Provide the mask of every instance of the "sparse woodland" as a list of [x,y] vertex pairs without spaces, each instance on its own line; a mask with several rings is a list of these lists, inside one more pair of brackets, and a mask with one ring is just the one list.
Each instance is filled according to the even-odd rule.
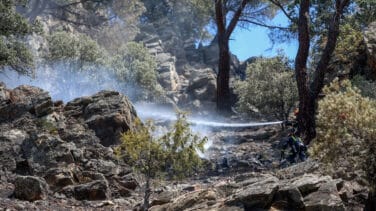
[[[107,192],[96,191],[93,198],[86,198],[82,200],[101,200],[119,197],[135,197],[128,201],[119,203],[121,208],[135,208],[145,210],[184,210],[194,207],[198,209],[205,202],[208,210],[212,196],[214,209],[243,210],[276,208],[319,210],[360,208],[367,210],[376,210],[376,0],[303,0],[299,1],[281,0],[160,0],[0,0],[0,138],[0,162],[0,177],[4,182],[0,205],[6,204],[6,189],[17,185],[19,175],[40,177],[53,193],[51,197],[63,197],[79,199],[80,191],[90,183],[90,191],[109,188]],[[275,168],[277,145],[273,142],[288,133],[276,127],[259,132],[251,130],[248,135],[234,135],[235,140],[228,141],[221,129],[209,134],[209,139],[220,139],[226,144],[241,145],[250,141],[270,143],[270,149],[254,146],[236,151],[238,172],[233,173],[227,159],[223,161],[217,152],[216,161],[201,159],[200,154],[208,140],[191,131],[192,121],[178,110],[176,122],[169,128],[160,134],[154,130],[161,125],[140,122],[128,98],[133,103],[146,102],[178,108],[206,117],[213,113],[230,122],[235,120],[286,121],[291,120],[294,108],[300,109],[296,116],[297,130],[309,150],[310,160],[302,163],[301,174],[285,173]],[[255,26],[268,28],[270,44],[297,41],[297,52],[292,59],[282,52],[273,57],[257,56],[241,62],[231,51],[229,43],[236,28],[253,30]],[[161,184],[177,181],[209,178],[214,169],[231,175],[235,183],[219,187],[209,181],[204,191],[185,196],[177,191],[170,201],[156,200],[155,196],[164,191]],[[335,183],[337,198],[319,205],[315,204],[313,195]],[[304,190],[288,179],[301,177],[315,180],[318,186],[310,190]],[[261,173],[254,182],[247,182],[239,172],[244,169],[239,163],[246,167],[248,174],[251,167]],[[266,199],[254,202],[249,193],[254,186],[265,191]],[[346,195],[355,181],[366,190],[362,196]],[[311,162],[318,162],[318,170],[307,176],[303,170]],[[95,165],[116,169],[124,170],[104,172],[90,170]],[[277,25],[273,19],[282,14],[289,22],[285,25]],[[143,176],[145,183],[128,178],[130,171]],[[28,82],[47,91],[25,87],[13,88]],[[96,153],[111,164],[94,163]],[[189,208],[189,197],[203,199]],[[91,139],[99,151],[85,148]],[[280,187],[287,188],[298,195],[288,195]],[[25,200],[30,201],[49,198],[35,196]],[[60,170],[51,170],[54,164],[58,168],[60,161],[64,163]],[[9,197],[24,198],[16,192]],[[132,193],[141,188],[142,196]],[[278,200],[288,203],[284,208]],[[251,37],[248,42],[258,42]],[[325,207],[335,203],[337,207]]]

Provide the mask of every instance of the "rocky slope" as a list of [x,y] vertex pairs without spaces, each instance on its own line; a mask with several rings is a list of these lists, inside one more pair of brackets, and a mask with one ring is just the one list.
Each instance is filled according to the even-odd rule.
[[[0,82],[0,207],[12,210],[129,210],[136,209],[142,199],[142,177],[132,172],[132,168],[122,161],[117,159],[113,152],[113,148],[119,141],[119,136],[122,132],[132,129],[134,120],[138,116],[131,103],[125,96],[113,91],[102,91],[92,96],[78,98],[66,104],[52,101],[48,93],[41,89],[29,86],[21,86],[14,89],[8,89]],[[151,210],[347,210],[361,210],[367,195],[367,190],[362,182],[351,177],[344,179],[327,176],[320,174],[319,164],[313,161],[308,161],[283,169],[278,169],[273,163],[278,160],[276,145],[276,128],[270,127],[241,131],[217,131],[210,135],[214,143],[209,150],[209,165],[220,162],[224,152],[229,156],[229,167],[218,166],[179,183],[162,182],[152,195]]]

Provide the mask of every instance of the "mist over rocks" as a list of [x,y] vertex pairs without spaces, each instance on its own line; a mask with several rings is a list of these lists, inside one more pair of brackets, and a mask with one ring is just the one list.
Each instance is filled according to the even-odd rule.
[[[136,110],[126,96],[114,91],[101,91],[91,96],[78,98],[67,103],[53,102],[47,92],[39,88],[25,85],[10,90],[1,82],[0,87],[0,167],[0,206],[15,209],[34,209],[53,210],[57,209],[70,210],[78,208],[83,209],[114,209],[131,210],[138,206],[142,198],[142,177],[134,172],[131,166],[115,157],[113,148],[118,143],[121,132],[134,129],[134,121],[137,117]],[[243,138],[241,142],[229,142],[225,132],[221,132],[224,138],[215,137],[215,146],[210,151],[220,153],[226,148],[232,151],[228,169],[207,169],[205,178],[192,178],[179,184],[166,181],[161,183],[159,188],[152,195],[152,210],[184,210],[188,209],[209,210],[244,210],[277,208],[282,209],[327,210],[344,210],[348,208],[360,209],[368,193],[366,188],[354,181],[346,181],[325,176],[320,173],[315,162],[310,160],[291,167],[277,171],[271,171],[271,162],[277,159],[273,147],[273,128],[267,129],[257,128],[247,132],[235,134],[234,139]],[[251,150],[255,153],[245,153]],[[221,159],[220,155],[214,159]]]
[[14,197],[31,201],[44,199],[48,201],[54,198],[85,200],[105,200],[115,197],[128,196],[132,202],[132,193],[137,186],[130,185],[122,181],[138,181],[130,174],[132,170],[129,166],[116,158],[111,147],[104,147],[118,143],[120,134],[125,131],[133,129],[133,122],[137,116],[135,109],[126,96],[114,91],[103,91],[89,97],[78,98],[65,104],[53,102],[47,92],[39,88],[30,86],[21,86],[14,89],[7,89],[2,82],[0,88],[0,141],[2,146],[0,150],[0,160],[1,166],[0,175],[2,182],[0,189],[6,189],[14,185]]

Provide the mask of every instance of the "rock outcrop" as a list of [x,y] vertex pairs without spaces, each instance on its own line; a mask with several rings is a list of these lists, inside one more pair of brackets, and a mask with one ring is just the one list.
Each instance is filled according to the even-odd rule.
[[[247,173],[248,174],[239,175],[232,180],[214,182],[215,185],[207,188],[192,189],[191,191],[179,194],[181,195],[165,201],[159,200],[160,204],[156,204],[150,209],[154,211],[171,210],[313,210],[317,211],[334,210],[345,211],[346,207],[339,193],[343,191],[343,181],[339,179],[334,179],[328,176],[322,176],[318,174],[305,174],[299,177],[290,179],[279,179],[271,174]],[[344,192],[352,193],[354,189],[349,189]]]
[[[47,92],[35,87],[27,86],[21,86],[14,89],[7,89],[4,84],[0,84],[0,145],[0,176],[2,183],[0,189],[14,186],[13,196],[18,199],[29,201],[42,200],[48,200],[52,197],[64,200],[105,200],[124,196],[131,197],[138,184],[129,166],[115,157],[112,145],[119,143],[120,133],[133,129],[137,114],[131,103],[126,96],[114,91],[102,91],[92,96],[79,98],[69,102],[65,105],[59,102],[53,102]],[[5,202],[0,199],[0,206]]]
[[[92,96],[75,99],[65,105],[61,102],[53,102],[47,92],[35,87],[25,86],[9,89],[0,84],[0,175],[0,207],[6,207],[15,210],[36,209],[43,210],[110,209],[131,210],[139,207],[142,200],[142,177],[138,175],[122,160],[116,159],[113,146],[119,142],[119,136],[122,132],[134,129],[133,121],[138,117],[132,105],[125,96],[113,91],[102,91]],[[291,210],[361,210],[369,192],[360,182],[333,178],[320,173],[317,162],[309,160],[287,168],[271,171],[275,157],[272,141],[267,141],[276,133],[263,129],[253,129],[248,133],[238,132],[234,135],[217,133],[214,149],[209,150],[218,159],[223,156],[221,147],[225,147],[227,156],[226,171],[218,171],[211,176],[205,175],[205,179],[188,180],[180,184],[168,182],[152,192],[150,210],[263,210],[268,209]],[[206,79],[198,77],[193,84],[207,83]],[[271,155],[265,157],[261,152]]]

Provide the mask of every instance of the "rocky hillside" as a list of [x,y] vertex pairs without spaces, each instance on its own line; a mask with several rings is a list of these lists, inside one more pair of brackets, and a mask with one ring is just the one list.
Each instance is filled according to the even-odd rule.
[[[102,91],[92,96],[79,98],[65,104],[52,101],[48,93],[36,87],[20,86],[14,89],[7,89],[4,84],[0,84],[0,165],[0,207],[15,210],[39,209],[44,210],[107,210],[111,209],[130,210],[134,209],[142,202],[142,177],[132,172],[132,167],[115,157],[113,149],[119,141],[120,133],[132,129],[134,120],[138,115],[128,98],[114,91]],[[214,153],[225,147],[233,157],[229,168],[218,167],[215,174],[208,172],[178,183],[164,182],[153,193],[151,210],[278,210],[282,209],[295,210],[361,210],[367,197],[367,190],[356,174],[336,179],[320,174],[319,164],[313,161],[308,161],[285,169],[271,168],[270,162],[276,161],[275,157],[261,159],[258,155],[265,152],[272,153],[276,151],[271,130],[254,130],[247,133],[237,133],[232,139],[240,141],[227,142],[228,133],[217,133],[215,145],[208,150]],[[252,148],[254,152],[245,157],[244,146],[248,152]]]

